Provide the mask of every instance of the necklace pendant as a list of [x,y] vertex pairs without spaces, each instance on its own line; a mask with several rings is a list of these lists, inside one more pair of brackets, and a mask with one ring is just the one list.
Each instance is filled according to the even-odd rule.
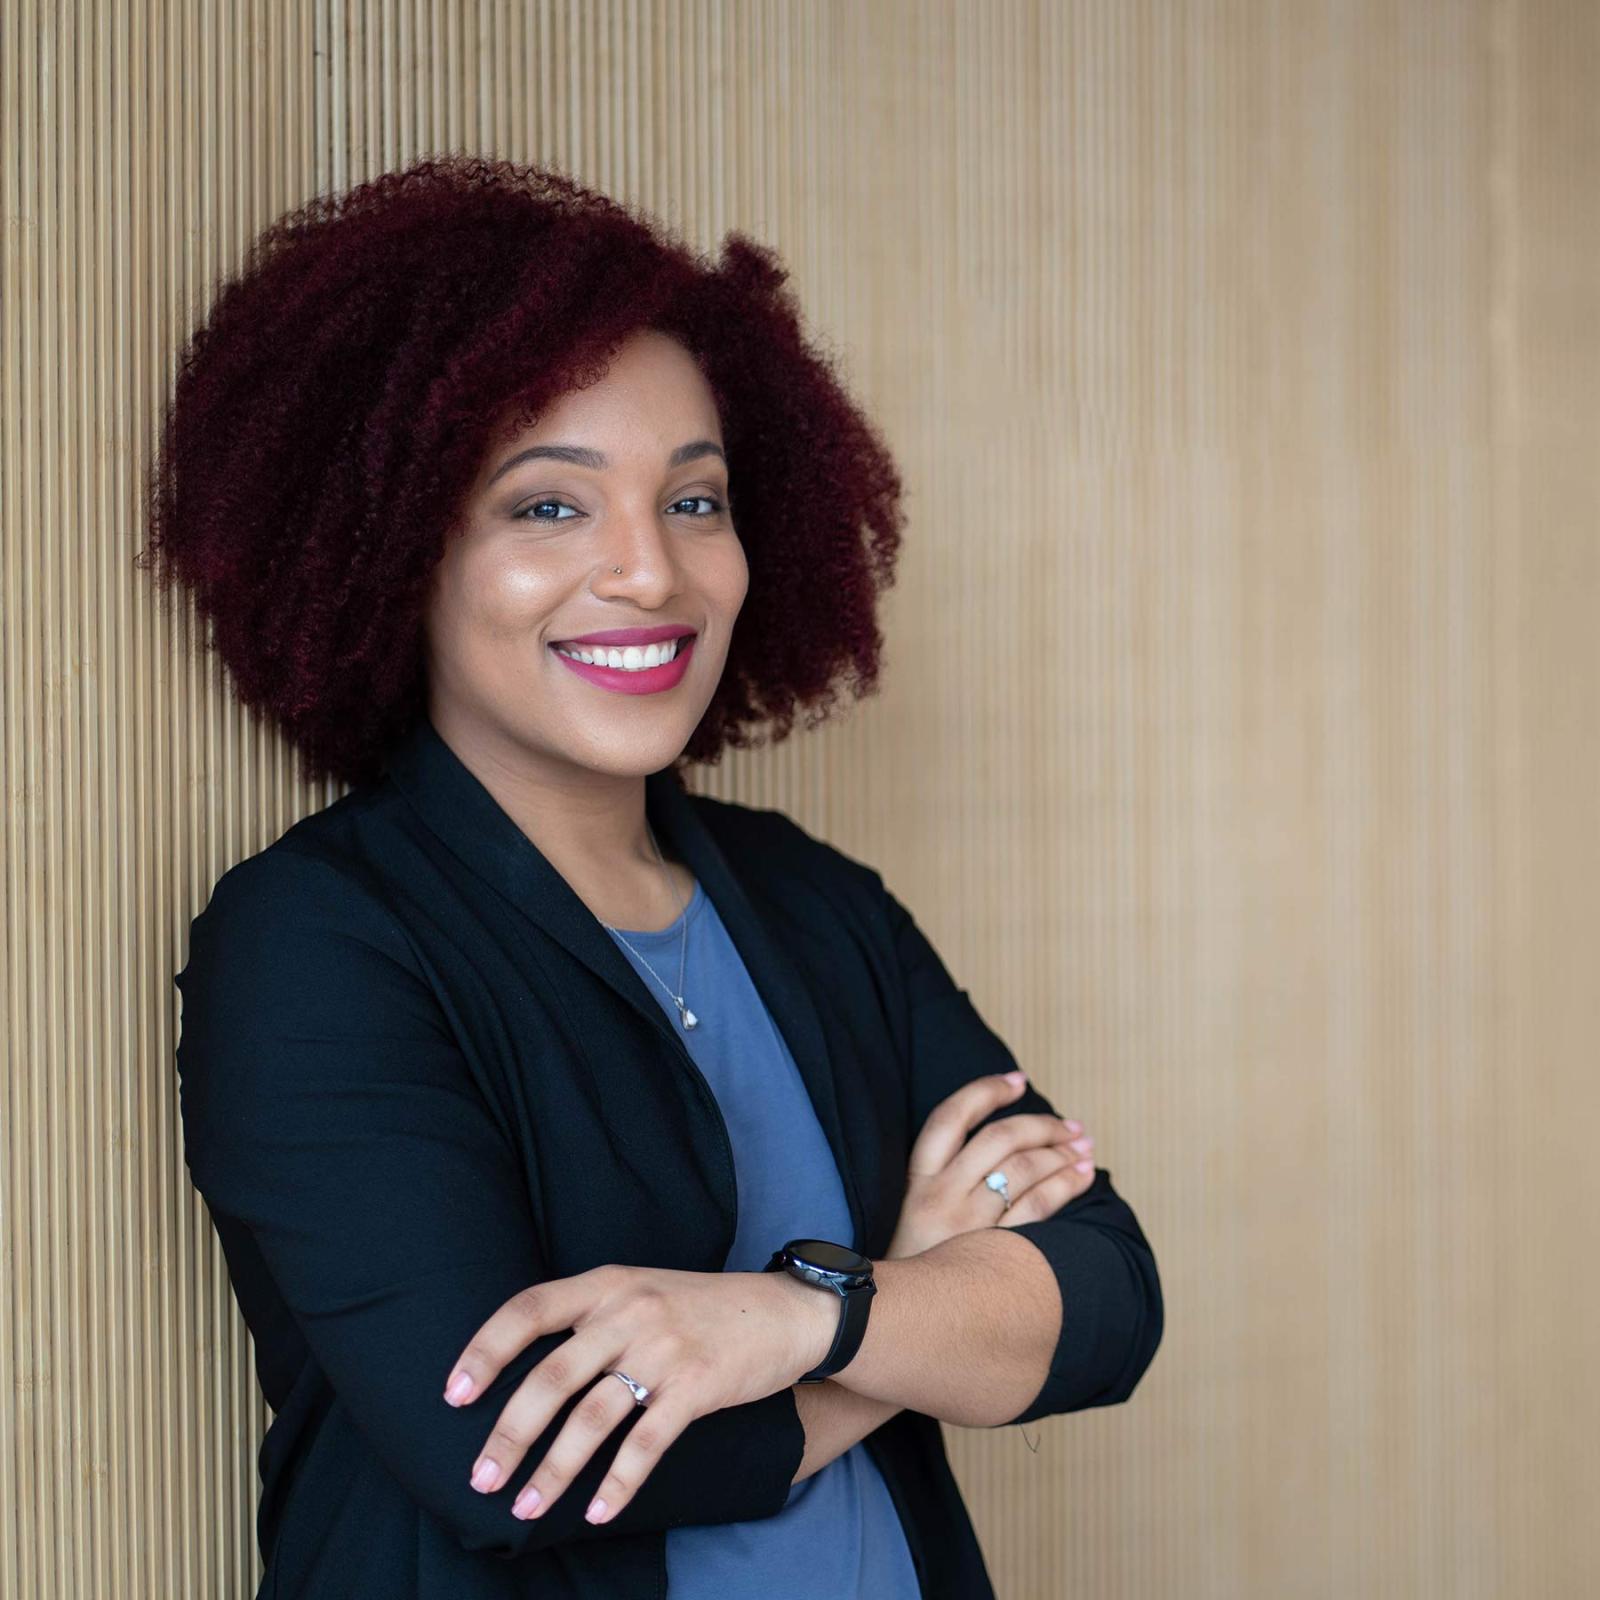
[[679,999],[678,1003],[680,1014],[685,1030],[691,1030],[697,1026],[698,1019],[694,1013]]

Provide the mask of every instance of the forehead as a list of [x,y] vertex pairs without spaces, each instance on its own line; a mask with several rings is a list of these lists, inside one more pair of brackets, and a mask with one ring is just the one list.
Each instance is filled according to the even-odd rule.
[[563,436],[576,430],[625,430],[664,435],[689,427],[720,438],[714,395],[695,357],[678,341],[653,329],[633,334],[612,356],[603,375],[595,382],[558,397],[524,432],[527,441]]
[[651,474],[691,461],[719,461],[723,439],[713,391],[692,354],[673,338],[651,331],[633,336],[617,349],[603,375],[596,382],[558,397],[535,420],[511,436],[497,431],[481,465],[477,492],[485,492],[531,459],[561,460],[591,471],[634,467]]

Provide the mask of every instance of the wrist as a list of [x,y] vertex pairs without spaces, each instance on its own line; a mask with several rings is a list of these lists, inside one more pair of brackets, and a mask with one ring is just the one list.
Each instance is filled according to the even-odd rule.
[[804,1454],[792,1481],[797,1483],[815,1473],[871,1434],[905,1408],[900,1403],[869,1398],[847,1388],[831,1378],[815,1384],[792,1386],[792,1393],[805,1436]]
[[840,1297],[829,1289],[805,1282],[786,1272],[759,1273],[771,1287],[781,1326],[788,1333],[790,1357],[796,1377],[810,1371],[824,1360],[833,1345],[842,1309]]

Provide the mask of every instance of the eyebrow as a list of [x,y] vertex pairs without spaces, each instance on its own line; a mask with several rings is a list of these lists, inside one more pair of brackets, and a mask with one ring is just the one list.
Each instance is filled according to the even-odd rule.
[[[554,444],[531,447],[510,458],[493,473],[486,486],[491,485],[512,468],[531,459],[552,459],[593,469],[602,469],[608,465],[608,459],[603,453],[588,447]],[[715,455],[727,466],[726,456],[722,449],[711,440],[701,439],[680,446],[671,452],[667,464],[668,470],[706,455]]]

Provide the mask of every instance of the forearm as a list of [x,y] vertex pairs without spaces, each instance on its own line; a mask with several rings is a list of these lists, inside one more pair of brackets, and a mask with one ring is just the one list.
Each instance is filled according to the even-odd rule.
[[847,1389],[831,1378],[821,1382],[794,1385],[796,1407],[805,1435],[804,1454],[792,1482],[800,1482],[842,1455],[884,1422],[904,1408],[899,1403],[872,1398]]
[[1042,1389],[1061,1332],[1063,1309],[1055,1273],[1035,1243],[999,1227],[969,1231],[914,1256],[874,1261],[875,1293],[862,1346],[847,1366],[830,1380],[860,1397],[906,1407],[960,1426],[996,1426],[1019,1414]]

